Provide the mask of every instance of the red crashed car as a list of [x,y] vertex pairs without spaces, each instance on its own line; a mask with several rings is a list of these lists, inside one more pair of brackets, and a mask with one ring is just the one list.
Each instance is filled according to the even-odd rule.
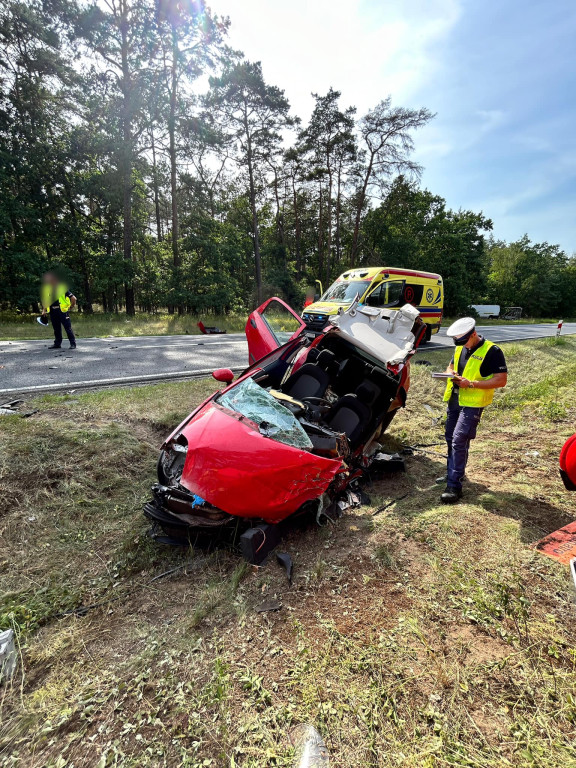
[[282,301],[273,297],[251,314],[246,325],[250,365],[233,384],[233,372],[222,368],[213,375],[227,385],[196,408],[163,444],[158,464],[158,483],[153,487],[154,499],[145,506],[145,514],[154,522],[157,539],[195,542],[197,535],[239,535],[248,528],[279,523],[306,512],[329,516],[345,506],[352,484],[364,475],[378,457],[378,437],[386,429],[398,408],[404,405],[409,383],[409,360],[426,331],[417,310],[409,304],[397,311],[354,305],[332,318],[322,335],[312,339],[305,334],[305,322]]

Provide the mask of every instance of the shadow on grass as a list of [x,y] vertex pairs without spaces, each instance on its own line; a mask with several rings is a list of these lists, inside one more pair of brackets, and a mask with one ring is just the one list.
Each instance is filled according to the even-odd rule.
[[[476,480],[472,473],[469,480],[464,481],[462,503],[479,506],[491,514],[520,522],[519,536],[521,543],[534,544],[544,536],[560,528],[574,520],[574,515],[540,497],[532,498],[519,492],[499,490],[496,477],[493,485],[489,485]],[[443,490],[443,485],[435,483],[435,479],[445,474],[445,464],[440,455],[436,458],[425,454],[418,454],[413,458],[408,460],[408,472],[384,482],[373,485],[376,491],[398,499],[405,493],[410,494],[391,509],[390,514],[402,520],[414,520],[441,506],[440,496]],[[558,486],[560,489],[561,481],[558,475]]]
[[479,482],[470,482],[465,485],[465,500],[469,500],[484,508],[488,512],[520,522],[520,529],[519,533],[520,541],[527,544],[534,544],[544,536],[556,530],[573,521],[574,517],[562,509],[542,499],[528,497],[520,493],[500,491]]

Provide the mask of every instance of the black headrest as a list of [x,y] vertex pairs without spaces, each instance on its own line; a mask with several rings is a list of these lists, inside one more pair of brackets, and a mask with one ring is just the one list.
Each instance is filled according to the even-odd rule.
[[306,363],[316,363],[320,354],[320,351],[316,348],[314,347],[309,350],[307,355],[306,358]]
[[371,371],[369,376],[369,380],[377,384],[377,386],[382,387],[386,386],[388,379],[386,373],[377,367],[373,367]]
[[358,386],[355,393],[360,401],[369,407],[373,404],[380,393],[380,389],[377,385],[370,381],[365,381]]
[[318,356],[316,363],[318,366],[327,371],[335,362],[335,357],[334,353],[328,350],[322,350]]

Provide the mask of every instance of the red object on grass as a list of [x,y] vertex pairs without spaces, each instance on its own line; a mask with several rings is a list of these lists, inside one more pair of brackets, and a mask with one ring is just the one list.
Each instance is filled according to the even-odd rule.
[[576,491],[576,433],[566,441],[561,451],[559,460],[561,477],[567,490]]
[[537,550],[546,555],[566,565],[570,564],[571,560],[576,557],[576,522],[573,522],[554,532],[543,538],[537,545]]

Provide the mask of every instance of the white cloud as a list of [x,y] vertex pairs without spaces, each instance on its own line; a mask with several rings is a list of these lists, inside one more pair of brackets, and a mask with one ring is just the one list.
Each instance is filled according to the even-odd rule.
[[374,0],[291,0],[213,0],[212,11],[231,17],[230,44],[242,50],[249,59],[262,61],[265,76],[270,83],[285,89],[295,113],[307,119],[313,104],[310,92],[325,93],[331,86],[342,91],[342,105],[357,105],[360,114],[391,93],[396,103],[411,104],[411,99],[440,72],[440,58],[435,51],[447,37],[459,18],[460,8],[458,0],[410,0],[392,5]]

